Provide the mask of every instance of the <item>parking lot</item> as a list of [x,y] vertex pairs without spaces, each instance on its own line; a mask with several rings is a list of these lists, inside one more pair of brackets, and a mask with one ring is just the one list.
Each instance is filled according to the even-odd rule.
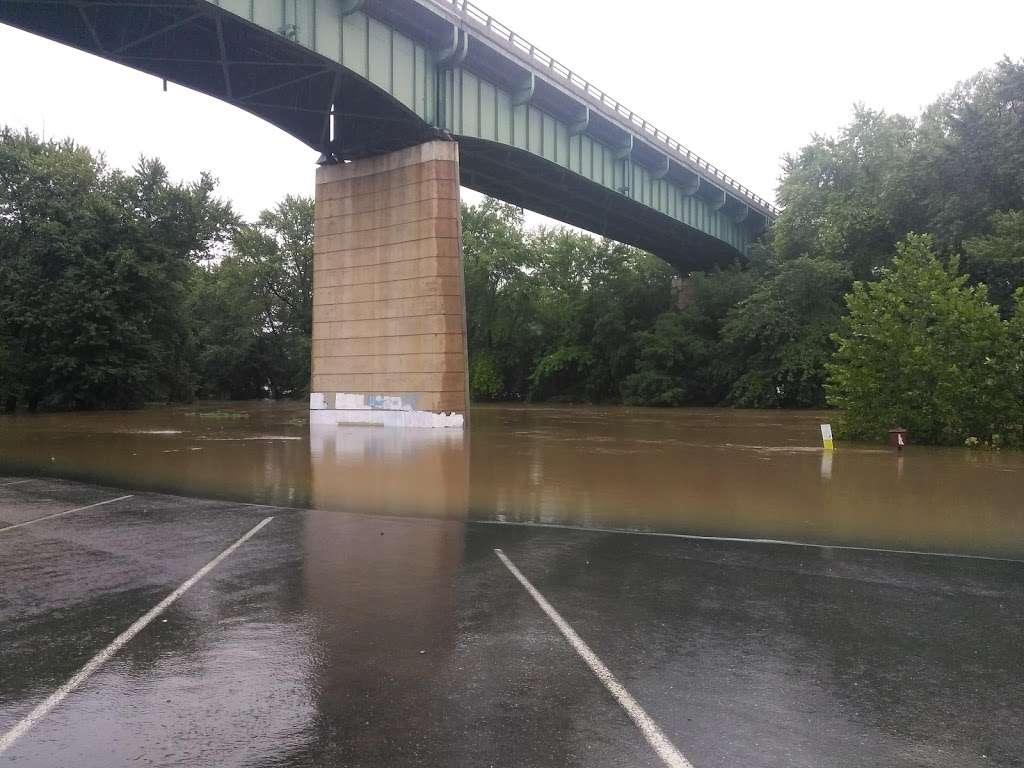
[[52,479],[0,477],[0,764],[27,766],[215,765],[220,766],[771,766],[1011,766],[1024,764],[1024,562],[595,531],[278,508],[127,491]]

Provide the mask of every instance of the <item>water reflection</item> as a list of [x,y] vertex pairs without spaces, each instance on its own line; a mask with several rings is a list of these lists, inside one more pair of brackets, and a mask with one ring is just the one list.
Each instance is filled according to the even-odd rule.
[[[315,618],[313,634],[315,664],[308,681],[318,707],[318,723],[304,755],[294,755],[290,765],[320,764],[320,755],[328,753],[330,764],[391,765],[396,754],[427,753],[425,764],[450,765],[447,752],[452,734],[436,725],[448,715],[449,663],[457,642],[456,597],[454,586],[463,561],[464,523],[378,518],[316,512],[304,516],[301,568],[304,580],[304,614]],[[381,738],[381,723],[401,724],[387,729],[388,738]]]
[[715,409],[655,410],[553,407],[477,407],[467,435],[451,430],[394,430],[366,427],[310,427],[303,405],[222,404],[102,414],[54,414],[0,419],[0,473],[72,477],[119,486],[302,507],[424,517],[532,522],[978,553],[1024,555],[1024,513],[1020,502],[1024,479],[1024,454],[911,447],[901,454],[885,447],[839,444],[834,454],[821,451],[819,424],[830,415],[812,412],[758,412]]
[[1024,513],[1020,502],[1024,479],[1024,455],[1017,453],[974,453],[961,449],[934,449],[916,446],[901,454],[883,447],[841,444],[831,456],[822,455],[818,425],[828,414],[809,412],[761,412],[702,409],[667,411],[615,409],[495,409],[474,415],[471,508],[476,516],[499,515],[512,520],[748,537],[780,538],[827,543],[1010,554],[1024,553]]
[[468,439],[460,429],[393,429],[377,427],[310,424],[309,440],[312,472],[311,481],[312,506],[322,509],[356,509],[381,514],[413,514],[421,516],[462,519],[466,517],[469,497],[469,457],[465,445]]

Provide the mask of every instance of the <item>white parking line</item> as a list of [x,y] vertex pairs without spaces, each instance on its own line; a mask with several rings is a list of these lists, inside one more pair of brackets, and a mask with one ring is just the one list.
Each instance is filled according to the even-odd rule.
[[517,568],[500,548],[493,551],[512,574],[521,584],[550,619],[606,688],[623,708],[667,767],[671,768],[694,768],[691,764],[672,743],[655,722],[614,676],[611,672],[557,611]]
[[3,527],[0,527],[0,533],[4,533],[12,530],[44,521],[61,517],[77,512],[86,510],[131,498],[134,495],[126,495],[115,498],[76,508],[44,516],[27,521]]
[[27,483],[33,481],[30,479],[24,479],[20,480],[0,483],[0,487],[15,485],[20,484]]
[[39,721],[93,675],[99,668],[137,635],[150,623],[239,547],[251,538],[274,519],[268,516],[251,529],[192,576],[122,633],[111,643],[90,660],[81,670],[34,709],[11,729],[0,738],[0,754],[2,754]]
[[663,538],[671,538],[695,541],[765,545],[887,554],[956,559],[978,560],[1011,563],[1024,563],[1023,559],[986,555],[920,550],[880,548],[864,546],[807,542],[794,540],[719,536],[623,529],[605,527],[523,521],[493,520],[470,520],[471,524],[574,531],[589,533],[606,533]]

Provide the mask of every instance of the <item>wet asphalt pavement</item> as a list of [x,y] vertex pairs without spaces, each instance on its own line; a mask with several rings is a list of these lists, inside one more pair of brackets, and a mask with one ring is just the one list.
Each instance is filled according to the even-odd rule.
[[695,768],[845,766],[1018,766],[1024,757],[1024,563],[691,539],[292,510],[142,493],[106,504],[126,492],[71,482],[0,477],[0,740],[145,613],[266,517],[274,520],[243,543],[0,753],[0,765],[35,766],[665,766],[626,712],[493,552],[499,547],[582,638]]

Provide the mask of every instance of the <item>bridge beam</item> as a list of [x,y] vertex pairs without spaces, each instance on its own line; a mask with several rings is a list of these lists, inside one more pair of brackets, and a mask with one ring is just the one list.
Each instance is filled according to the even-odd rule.
[[727,200],[727,194],[724,189],[721,189],[713,185],[701,183],[701,187],[705,192],[705,196],[708,201],[710,208],[715,211],[721,210],[726,206]]
[[351,15],[352,14],[363,10],[366,2],[366,0],[340,0],[338,9],[341,16]]
[[634,136],[628,133],[623,137],[623,142],[614,149],[613,156],[616,161],[624,160],[629,160],[632,156],[634,149]]
[[513,106],[517,106],[530,103],[534,98],[536,87],[536,76],[532,73],[528,73],[527,75],[519,85],[512,93],[511,102]]
[[671,165],[670,158],[666,155],[661,155],[657,166],[651,170],[651,178],[659,180],[664,178],[668,175]]
[[685,181],[680,184],[683,195],[690,196],[696,195],[701,186],[701,177],[690,171],[686,171],[687,177]]
[[344,164],[323,166],[317,170],[314,257],[312,370],[310,407],[312,423],[367,424],[407,427],[462,427],[468,409],[467,362],[460,222],[458,145],[454,142],[436,141]]
[[462,28],[454,25],[451,28],[451,41],[443,48],[436,52],[437,65],[444,68],[452,68],[461,65],[466,59],[468,52],[469,37]]

